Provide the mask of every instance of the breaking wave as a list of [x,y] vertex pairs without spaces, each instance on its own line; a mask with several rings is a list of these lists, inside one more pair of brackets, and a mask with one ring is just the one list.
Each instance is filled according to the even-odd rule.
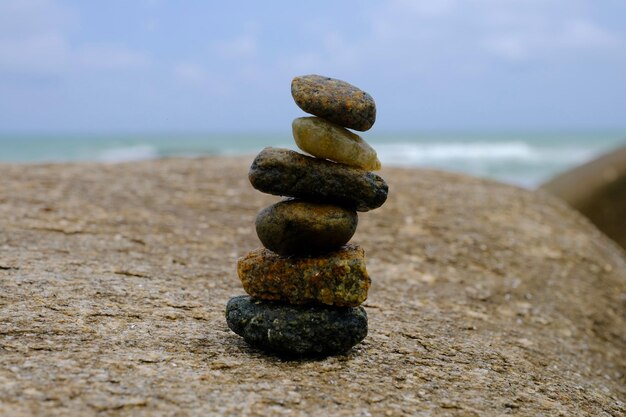
[[157,147],[149,145],[135,145],[133,146],[123,147],[101,150],[96,159],[101,162],[110,163],[116,163],[136,161],[155,159],[161,156]]
[[481,160],[492,163],[498,161],[509,162],[514,161],[532,163],[544,163],[556,159],[565,163],[578,163],[583,162],[594,156],[595,152],[588,148],[564,147],[552,148],[542,148],[522,142],[512,142],[490,143],[485,142],[463,143],[397,143],[375,145],[381,162],[393,165],[407,165],[411,166],[431,163],[473,161]]

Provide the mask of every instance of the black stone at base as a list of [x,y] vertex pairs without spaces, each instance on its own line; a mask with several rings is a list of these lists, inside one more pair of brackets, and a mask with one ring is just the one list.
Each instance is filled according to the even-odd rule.
[[364,308],[358,307],[298,306],[254,299],[248,296],[238,296],[229,300],[226,310],[226,318],[229,328],[242,337],[249,344],[275,354],[289,356],[324,356],[346,352],[365,338],[367,334],[367,315]]

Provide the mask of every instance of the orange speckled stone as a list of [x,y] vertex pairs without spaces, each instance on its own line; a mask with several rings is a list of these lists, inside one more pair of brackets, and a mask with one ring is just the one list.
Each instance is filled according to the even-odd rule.
[[284,257],[264,248],[254,250],[238,260],[237,270],[245,291],[252,297],[265,300],[283,301],[293,304],[305,304],[318,303],[339,306],[356,307],[366,300],[371,281],[366,270],[364,251],[359,246],[348,244],[336,251],[315,257]]
[[296,103],[303,111],[326,119],[341,126],[361,131],[367,131],[374,125],[376,117],[376,107],[373,98],[367,93],[344,81],[318,75],[307,75],[294,78],[291,84],[291,93]]

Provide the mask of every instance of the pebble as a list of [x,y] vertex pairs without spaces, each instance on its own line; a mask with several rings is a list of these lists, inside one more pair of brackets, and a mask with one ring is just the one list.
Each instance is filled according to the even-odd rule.
[[249,179],[254,188],[264,193],[300,198],[308,201],[329,203],[363,212],[378,208],[387,200],[388,186],[381,177],[371,172],[317,158],[306,156],[290,150],[277,148],[265,148],[257,156],[253,162],[249,172]]
[[226,320],[229,328],[242,337],[250,345],[278,355],[293,356],[324,356],[346,352],[365,338],[367,334],[367,314],[362,307],[352,308],[348,307],[296,306],[266,301],[255,300],[247,296],[238,296],[229,300],[226,309]]
[[291,199],[274,204],[260,211],[256,219],[256,232],[263,245],[272,251],[282,255],[315,254],[335,250],[348,242],[355,233],[358,222],[358,217],[355,211],[332,205],[314,203]]
[[319,303],[338,306],[357,306],[366,300],[371,281],[366,269],[364,250],[356,245],[348,244],[335,251],[319,256],[295,257],[279,255],[265,248],[254,250],[238,260],[237,272],[246,293],[258,299],[281,301],[297,304]]
[[318,117],[302,117],[294,120],[292,124],[293,136],[298,147],[302,150],[316,157],[321,158],[367,170],[378,170],[382,167],[374,149],[358,135],[338,125]]
[[367,131],[374,125],[376,117],[376,107],[373,98],[367,93],[344,81],[318,75],[307,75],[294,78],[291,85],[291,93],[296,103],[303,111],[326,119],[341,126],[361,131]]

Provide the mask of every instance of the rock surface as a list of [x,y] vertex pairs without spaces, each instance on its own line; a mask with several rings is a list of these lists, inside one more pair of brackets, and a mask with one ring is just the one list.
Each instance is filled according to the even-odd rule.
[[302,150],[318,158],[322,158],[367,170],[378,170],[382,167],[375,150],[359,136],[340,126],[318,117],[305,117],[295,119],[292,124],[293,137],[298,147]]
[[319,306],[294,306],[265,301],[254,300],[246,295],[229,299],[226,310],[226,319],[229,327],[251,345],[272,353],[293,356],[324,356],[346,352],[365,338],[367,334],[367,316],[364,308],[338,308]]
[[596,159],[561,174],[542,185],[541,189],[562,199],[572,207],[584,214],[598,228],[626,249],[626,145]]
[[286,149],[272,148],[264,148],[254,160],[248,174],[250,182],[257,190],[270,194],[300,198],[306,200],[335,204],[359,211],[367,211],[380,207],[387,199],[388,187],[385,181],[379,176],[371,172],[320,159],[307,156]]
[[224,307],[232,295],[243,293],[234,266],[238,258],[259,245],[253,228],[257,211],[277,199],[254,191],[245,176],[252,159],[204,158],[120,164],[0,165],[0,415],[23,416],[286,415],[358,415],[515,416],[560,415],[618,416],[626,414],[626,297],[626,260],[623,250],[592,226],[588,220],[553,197],[487,181],[432,171],[383,168],[382,174],[394,190],[385,206],[361,218],[354,239],[367,249],[367,268],[374,281],[365,305],[369,323],[368,336],[347,354],[314,361],[284,361],[250,348],[224,321]]
[[301,257],[283,257],[263,248],[252,251],[238,260],[237,268],[238,275],[246,292],[253,297],[266,300],[278,300],[295,304],[319,303],[340,306],[358,306],[366,300],[371,281],[367,272],[364,251],[356,245],[350,244],[335,251],[317,256]]
[[376,107],[373,98],[367,93],[344,81],[317,75],[307,75],[294,78],[291,85],[291,93],[296,103],[303,111],[326,119],[341,126],[361,131],[365,131],[371,128],[375,122],[376,116]]
[[355,211],[332,205],[312,203],[300,200],[293,200],[289,199],[269,206],[260,211],[256,219],[256,229],[257,235],[265,247],[281,255],[308,254],[322,253],[334,250],[347,243],[355,233],[358,222],[358,217]]

